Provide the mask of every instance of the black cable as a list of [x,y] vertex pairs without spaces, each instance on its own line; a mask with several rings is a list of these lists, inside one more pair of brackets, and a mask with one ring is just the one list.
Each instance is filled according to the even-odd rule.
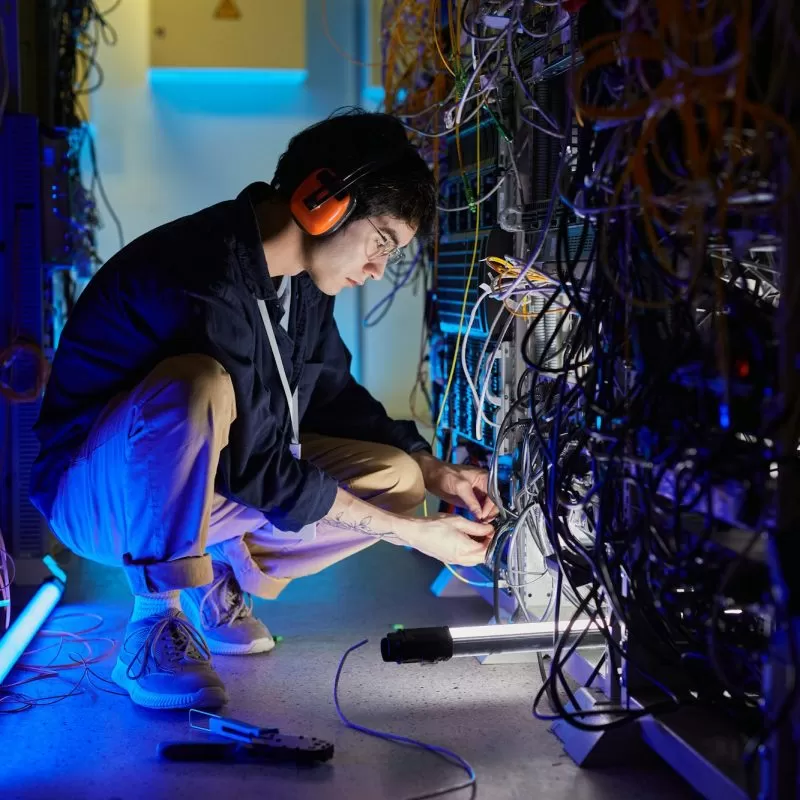
[[[723,229],[712,242],[717,254],[727,253],[723,263],[695,242],[717,226],[715,203],[700,211],[693,231],[685,231],[684,207],[694,202],[689,195],[676,201],[675,181],[692,174],[676,113],[666,113],[645,159],[657,213],[643,215],[644,192],[625,165],[643,129],[640,119],[595,125],[584,117],[573,135],[571,114],[562,126],[575,148],[556,178],[560,206],[552,217],[556,264],[535,267],[554,274],[560,284],[531,318],[519,344],[524,370],[515,378],[517,393],[497,431],[496,444],[513,451],[514,496],[503,503],[516,518],[534,505],[544,513],[542,534],[558,567],[557,607],[565,596],[601,622],[609,640],[607,649],[668,699],[646,711],[674,709],[684,703],[710,704],[741,718],[754,706],[750,690],[760,681],[760,664],[743,650],[738,632],[720,627],[718,597],[742,591],[725,573],[737,557],[727,556],[714,542],[723,525],[714,515],[715,492],[729,483],[749,482],[748,503],[769,503],[768,474],[775,455],[763,453],[768,432],[756,381],[738,381],[733,373],[738,353],[746,353],[752,370],[770,357],[757,321],[770,318],[761,297],[775,284],[767,258],[744,257],[742,243]],[[533,52],[547,53],[548,41],[532,44],[528,37],[557,23],[558,15],[544,8],[526,19],[525,3],[514,3],[500,12],[508,15],[505,52],[492,62],[499,69],[507,56],[517,93],[539,103],[544,118],[561,121],[556,106],[528,80],[527,60]],[[574,95],[581,103],[613,109],[653,94],[646,85],[664,79],[661,67],[622,61],[591,71]],[[564,671],[566,637],[562,637],[543,693],[566,719],[585,725],[564,703],[575,705]],[[495,38],[465,2],[461,27],[478,52]],[[631,650],[611,638],[605,615],[626,628],[636,647]],[[646,5],[626,21],[656,34]],[[494,612],[499,617],[499,557],[494,566]],[[548,134],[525,130],[533,154]],[[550,325],[559,296],[568,304],[557,323]],[[737,181],[757,159],[743,153]],[[578,19],[577,40],[593,38]],[[720,413],[724,397],[732,420],[727,425]],[[620,708],[619,725],[636,717]],[[548,186],[527,199],[541,203]],[[725,681],[741,690],[723,695]],[[647,671],[649,663],[663,665],[656,675]],[[542,349],[533,353],[534,330]],[[697,697],[688,695],[685,686],[695,686]],[[491,461],[496,475],[497,449]],[[707,117],[699,112],[699,129]]]

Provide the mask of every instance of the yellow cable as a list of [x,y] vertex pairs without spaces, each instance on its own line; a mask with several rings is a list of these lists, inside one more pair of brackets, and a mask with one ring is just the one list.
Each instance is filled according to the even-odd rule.
[[454,569],[450,564],[444,563],[444,565],[451,574],[461,582],[471,586],[475,586],[489,588],[493,586],[493,583],[488,581],[482,582],[478,582],[472,581],[463,576]]
[[[453,379],[457,362],[459,358],[459,350],[471,282],[477,257],[480,225],[480,210],[476,210],[475,236],[472,257],[463,297],[458,331],[454,353],[444,394],[434,430],[434,442],[443,416]],[[477,166],[476,189],[478,196],[480,196],[480,179],[481,175],[480,164],[480,109],[476,121],[476,162]],[[459,154],[459,167],[463,170],[460,147],[456,147]],[[460,131],[456,126],[456,142],[460,143]]]
[[[484,259],[491,269],[502,276],[518,277],[521,271],[519,267],[515,266],[505,259],[494,256],[490,256]],[[553,280],[544,274],[534,269],[528,269],[526,273],[526,279],[534,283],[545,283],[552,284]],[[495,263],[499,263],[504,269],[502,270],[495,267]]]
[[[441,58],[442,62],[451,75],[455,76],[455,72],[450,65],[444,55],[440,45],[437,31],[438,25],[438,19],[434,21],[433,30],[433,36],[436,48]],[[439,4],[438,2],[434,2],[434,6],[438,11]]]

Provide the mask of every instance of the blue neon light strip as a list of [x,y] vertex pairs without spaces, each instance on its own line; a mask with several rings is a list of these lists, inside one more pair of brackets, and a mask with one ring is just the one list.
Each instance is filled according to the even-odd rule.
[[[370,85],[365,87],[362,91],[361,97],[362,103],[367,104],[382,105],[385,99],[385,89],[381,86]],[[408,95],[407,89],[399,89],[395,96],[396,102],[400,103],[404,102]]]
[[[3,682],[22,654],[36,635],[63,595],[65,583],[54,577],[44,582],[31,600],[15,620],[0,640],[0,685]],[[59,567],[58,572],[64,574]]]
[[384,88],[380,86],[366,86],[362,92],[362,103],[367,104],[380,105],[384,102],[385,96]]
[[295,86],[303,84],[307,80],[308,72],[304,69],[223,68],[187,67],[150,67],[149,72],[150,84],[192,84],[190,83],[229,85],[233,84],[287,86]]
[[66,574],[51,555],[47,554],[42,559],[45,565],[56,578],[65,584],[67,580]]

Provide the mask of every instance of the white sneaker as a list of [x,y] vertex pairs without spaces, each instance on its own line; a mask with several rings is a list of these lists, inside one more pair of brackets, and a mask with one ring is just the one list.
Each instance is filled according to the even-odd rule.
[[165,614],[152,616],[129,624],[111,677],[121,688],[125,689],[136,704],[153,709],[216,708],[225,704],[228,698],[222,681],[212,667],[209,651],[201,635],[188,621],[180,611],[172,610]]
[[188,617],[203,634],[211,653],[223,655],[264,653],[274,649],[275,642],[266,626],[252,614],[252,597],[242,591],[230,567],[219,562],[214,562],[214,582],[203,587],[181,590],[181,604]]

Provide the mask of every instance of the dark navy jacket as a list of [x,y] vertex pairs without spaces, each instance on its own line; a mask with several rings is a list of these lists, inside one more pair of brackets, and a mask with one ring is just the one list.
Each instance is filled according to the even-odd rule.
[[290,385],[298,388],[302,431],[393,445],[410,453],[428,447],[413,423],[390,420],[383,407],[350,374],[351,357],[340,336],[333,316],[334,300],[319,291],[305,272],[292,279],[290,337],[279,325],[282,309],[267,267],[251,204],[272,190],[265,184],[252,184],[235,200],[224,202],[155,229],[126,246],[97,272],[78,300],[61,337],[36,429],[42,447],[31,476],[31,500],[48,519],[59,480],[102,409],[115,394],[134,388],[162,359],[184,353],[201,353],[214,357],[231,375],[238,413],[217,471],[216,490],[224,496],[259,509],[280,529],[294,530],[323,517],[333,504],[337,487],[336,480],[306,460],[296,460],[290,453],[291,426],[288,408],[255,297],[266,300]]

